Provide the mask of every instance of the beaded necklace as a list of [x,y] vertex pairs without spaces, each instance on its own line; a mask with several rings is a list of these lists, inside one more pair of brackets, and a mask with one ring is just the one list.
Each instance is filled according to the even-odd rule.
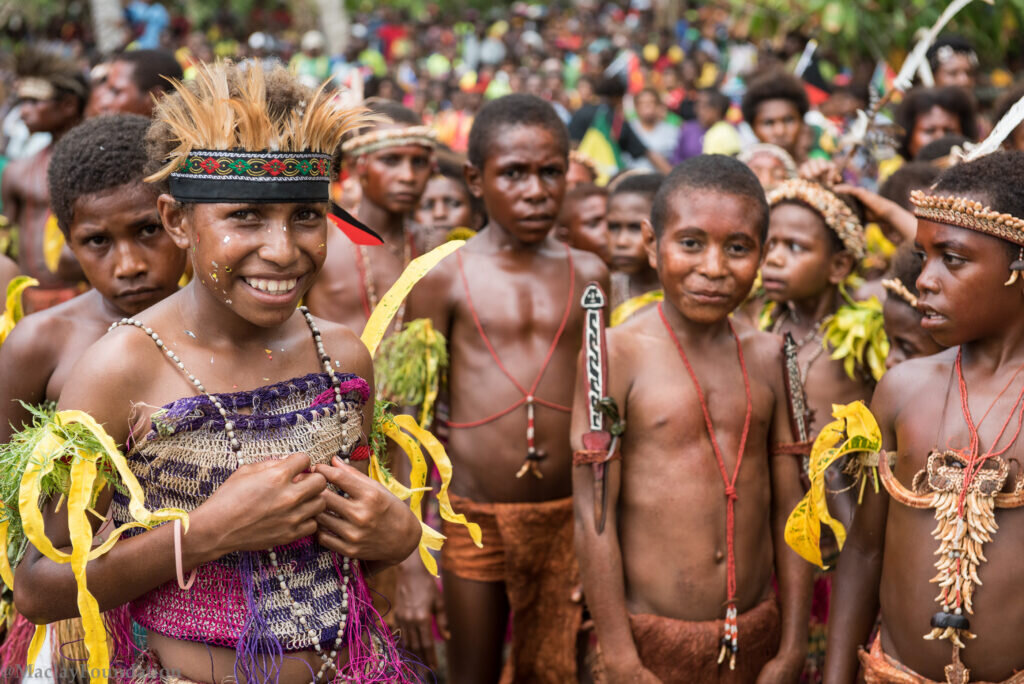
[[[235,434],[234,423],[227,418],[227,410],[217,396],[208,392],[202,382],[186,368],[178,355],[165,344],[157,332],[143,323],[132,318],[123,318],[109,326],[109,331],[122,326],[133,326],[141,330],[152,339],[155,344],[186,377],[198,391],[206,396],[225,420],[224,428],[229,440],[229,448],[233,452],[238,468],[248,463],[240,455],[241,445]],[[341,571],[342,616],[336,639],[328,652],[319,642],[317,629],[308,629],[307,633],[310,638],[310,646],[320,657],[322,664],[312,683],[316,684],[333,665],[344,638],[348,624],[349,610],[349,585],[352,574],[350,558],[343,556]],[[318,358],[331,382],[339,421],[345,416],[339,379],[324,348],[321,334],[306,306],[298,307],[313,336]],[[276,578],[282,591],[286,592],[294,610],[298,611],[302,606],[294,598],[287,583],[282,569],[279,565],[276,552],[271,548],[267,552]],[[306,628],[308,621],[308,615],[298,615],[298,623]],[[340,458],[346,465],[351,461],[347,455]],[[343,491],[342,496],[348,496]]]

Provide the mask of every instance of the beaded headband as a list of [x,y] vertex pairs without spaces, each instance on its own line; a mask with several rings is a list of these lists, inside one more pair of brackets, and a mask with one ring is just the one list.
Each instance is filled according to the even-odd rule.
[[835,194],[818,184],[802,179],[790,179],[782,183],[768,193],[768,204],[773,207],[782,202],[789,200],[796,201],[807,205],[813,210],[821,215],[827,226],[838,236],[844,247],[858,259],[863,258],[866,252],[866,244],[863,226],[850,207]]
[[916,309],[918,304],[918,299],[906,286],[899,278],[892,278],[890,279],[884,279],[880,282],[885,290],[899,297],[912,307]]
[[427,126],[418,125],[398,128],[378,128],[351,138],[342,144],[342,152],[347,156],[357,157],[362,155],[369,154],[388,148],[410,145],[415,145],[433,149],[437,139],[437,134],[433,129]]
[[976,201],[954,196],[929,195],[919,189],[911,192],[911,201],[914,206],[914,216],[931,221],[982,232],[1011,242],[1024,247],[1024,220],[1005,213],[996,212]]
[[329,199],[331,159],[329,154],[301,152],[262,152],[202,150],[192,150],[178,169],[169,174],[170,193],[180,202],[225,202],[227,197],[232,201],[255,202],[323,202]]
[[30,99],[43,101],[52,99],[57,95],[57,91],[54,85],[49,81],[43,78],[37,77],[26,77],[19,80],[16,89],[16,96],[20,99]]

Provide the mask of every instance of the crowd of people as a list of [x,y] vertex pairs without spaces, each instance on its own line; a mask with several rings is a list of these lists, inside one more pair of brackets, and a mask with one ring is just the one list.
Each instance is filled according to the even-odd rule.
[[0,285],[8,292],[0,325],[0,578],[4,582],[0,677],[19,682],[34,662],[51,681],[270,682],[662,682],[959,684],[1024,681],[1014,544],[1024,492],[1018,441],[1024,419],[1024,91],[1004,70],[985,72],[967,39],[933,34],[921,64],[838,64],[826,48],[796,36],[772,46],[739,39],[723,9],[712,2],[669,24],[645,2],[556,8],[516,3],[504,13],[408,16],[388,8],[353,16],[340,49],[333,26],[305,31],[283,6],[249,16],[245,36],[223,12],[197,27],[153,0],[136,0],[126,7],[124,49],[100,56],[90,29],[71,23],[22,34],[5,74],[0,175]]

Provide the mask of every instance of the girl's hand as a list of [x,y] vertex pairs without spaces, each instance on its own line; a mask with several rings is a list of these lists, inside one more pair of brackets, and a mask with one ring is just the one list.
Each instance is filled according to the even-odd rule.
[[315,518],[325,510],[326,503],[322,496],[327,483],[323,475],[309,472],[310,460],[305,453],[297,453],[280,460],[271,460],[242,466],[202,505],[193,512],[190,530],[185,540],[207,540],[218,558],[230,552],[263,550],[289,543],[316,533],[317,529]]
[[431,670],[436,670],[439,666],[433,630],[432,618],[436,618],[439,630],[443,639],[447,640],[451,637],[448,631],[443,595],[436,581],[424,567],[418,556],[414,555],[399,566],[396,594],[394,604],[396,620],[404,646]]
[[407,558],[416,548],[421,536],[421,525],[410,509],[381,485],[336,457],[331,466],[317,465],[313,471],[341,491],[347,493],[348,499],[326,488],[320,495],[327,509],[316,516],[317,538],[320,544],[340,554],[365,561],[381,561],[386,564],[396,564]]

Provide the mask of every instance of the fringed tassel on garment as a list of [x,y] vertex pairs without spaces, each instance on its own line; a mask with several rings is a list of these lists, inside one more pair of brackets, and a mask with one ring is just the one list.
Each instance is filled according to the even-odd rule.
[[738,652],[738,624],[737,620],[738,616],[735,604],[730,603],[727,609],[724,624],[723,636],[721,642],[721,648],[718,660],[719,665],[723,663],[728,655],[729,666],[730,670],[735,670],[736,660]]
[[111,681],[118,682],[134,681],[129,675],[144,651],[136,641],[133,623],[127,604],[103,613],[103,618],[110,645],[110,661],[112,674]]
[[[347,634],[344,642],[347,646],[348,663],[343,665],[339,659],[335,681],[351,681],[367,684],[381,683],[414,684],[422,681],[404,660],[397,646],[395,638],[385,624],[381,615],[374,609],[368,586],[357,561],[352,560],[347,592],[348,608]],[[340,582],[344,583],[345,576],[335,557],[335,566]]]
[[236,658],[234,670],[235,680],[241,682],[264,682],[268,684],[277,684],[284,656],[284,649],[279,640],[275,637],[263,616],[260,606],[260,589],[257,585],[257,578],[261,577],[259,556],[258,552],[242,552],[239,570],[243,592],[246,598],[248,616],[236,645]]
[[17,673],[26,664],[29,645],[32,640],[36,627],[20,614],[16,614],[15,618],[0,649],[0,672],[4,673],[0,681],[20,681],[20,677],[13,677],[7,673]]

